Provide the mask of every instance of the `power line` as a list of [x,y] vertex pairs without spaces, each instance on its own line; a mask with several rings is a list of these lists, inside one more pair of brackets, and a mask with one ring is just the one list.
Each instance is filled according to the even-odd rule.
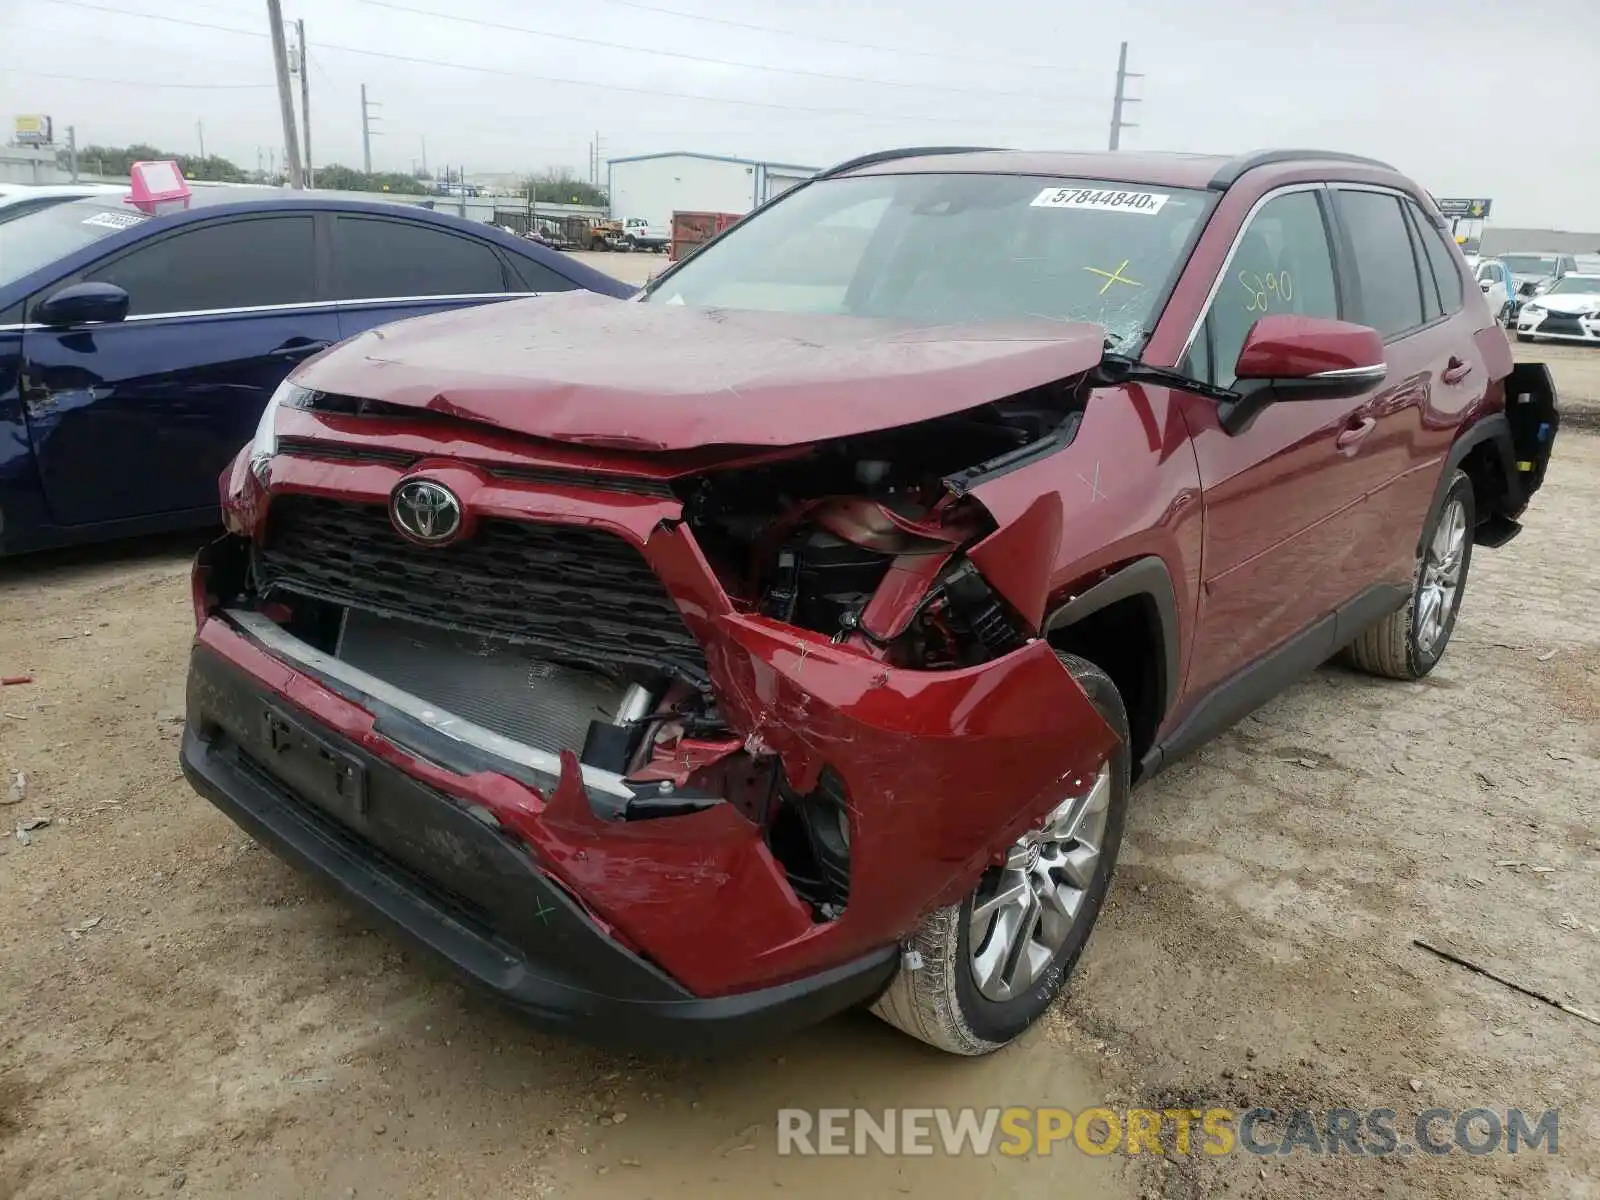
[[193,90],[215,90],[268,89],[276,86],[273,82],[252,83],[202,84],[141,80],[135,81],[42,72],[26,68],[8,67],[9,71],[15,74],[48,79],[101,84],[111,86],[128,86],[146,88],[167,88]]
[[111,14],[121,16],[143,18],[174,24],[259,38],[271,36],[259,30],[248,30],[162,14],[122,9],[81,0],[44,0],[44,2]]
[[[567,86],[628,93],[658,99],[667,98],[779,111],[789,111],[823,115],[950,124],[950,117],[927,113],[915,114],[891,113],[801,105],[668,91],[657,88],[604,83],[489,67],[323,42],[322,49],[411,64],[432,66],[506,78],[537,81]],[[91,3],[87,0],[44,0],[50,3],[255,37],[269,36],[257,31],[242,30],[154,13],[138,12]],[[1065,122],[1047,118],[1011,119],[1012,124],[1048,125],[1053,128],[1082,127],[1083,122]]]
[[632,0],[604,0],[622,7],[694,21],[778,35],[787,38],[820,42],[887,53],[967,63],[985,63],[991,65],[1021,66],[1029,69],[1084,72],[1091,69],[1084,67],[1064,67],[1052,64],[1026,63],[1021,60],[976,56],[966,53],[944,53],[889,46],[785,29],[727,18],[705,16]]
[[388,0],[361,0],[370,6],[490,29],[515,32],[542,38],[706,64],[787,74],[820,79],[908,89],[940,91],[977,96],[1010,97],[1055,101],[1068,100],[1072,97],[1037,93],[951,86],[944,84],[884,80],[865,76],[824,72],[707,56],[560,33],[413,7]]

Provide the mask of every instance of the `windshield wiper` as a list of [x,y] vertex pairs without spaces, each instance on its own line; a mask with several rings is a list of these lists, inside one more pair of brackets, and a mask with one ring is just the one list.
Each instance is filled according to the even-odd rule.
[[1152,383],[1175,387],[1226,404],[1236,403],[1243,398],[1240,392],[1210,384],[1175,370],[1149,365],[1127,356],[1107,351],[1090,377],[1091,384],[1114,385],[1126,383]]

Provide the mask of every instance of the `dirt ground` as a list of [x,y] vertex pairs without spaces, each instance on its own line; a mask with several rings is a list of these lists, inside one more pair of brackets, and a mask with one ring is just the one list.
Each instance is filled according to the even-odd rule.
[[[79,552],[0,566],[0,675],[32,675],[32,684],[0,688],[0,802],[19,771],[27,794],[0,812],[5,831],[47,816],[51,824],[0,841],[0,1197],[243,1196],[720,1198],[780,1195],[1066,1198],[1600,1196],[1600,1029],[1416,950],[1418,935],[1582,1008],[1600,1011],[1600,631],[1593,600],[1600,549],[1600,437],[1569,427],[1520,540],[1477,557],[1452,649],[1428,681],[1400,686],[1326,667],[1136,794],[1112,897],[1079,971],[1043,1029],[985,1061],[949,1060],[856,1013],[743,1057],[714,1061],[624,1059],[532,1031],[456,983],[265,852],[188,789],[176,764],[190,613],[186,582],[191,540]],[[782,1106],[1088,1105],[1099,1101],[1157,1105],[1560,1108],[1559,1153],[1485,1158],[1187,1160],[1174,1165],[1063,1152],[1033,1159],[792,1159],[775,1154],[774,1113]],[[1600,414],[1600,354],[1543,347],[1573,413]]]

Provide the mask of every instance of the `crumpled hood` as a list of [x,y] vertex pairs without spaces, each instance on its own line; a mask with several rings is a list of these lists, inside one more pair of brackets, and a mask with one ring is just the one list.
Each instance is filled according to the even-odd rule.
[[679,450],[712,445],[787,446],[898,426],[960,411],[1093,368],[1101,359],[1104,333],[1098,326],[1045,320],[927,328],[849,317],[751,312],[623,302],[579,291],[435,314],[368,331],[309,362],[293,378],[300,386],[485,422],[515,432],[564,442],[628,450]]

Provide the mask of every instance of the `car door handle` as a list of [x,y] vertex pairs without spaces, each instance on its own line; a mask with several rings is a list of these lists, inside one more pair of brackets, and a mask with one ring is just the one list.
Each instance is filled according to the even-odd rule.
[[270,352],[270,357],[289,360],[296,360],[308,357],[329,347],[332,343],[327,341],[306,339],[292,339]]
[[1374,417],[1366,417],[1341,432],[1336,439],[1336,447],[1342,451],[1352,451],[1373,431],[1377,423]]
[[1472,365],[1453,356],[1441,374],[1441,381],[1448,385],[1454,385],[1463,381],[1472,371]]

